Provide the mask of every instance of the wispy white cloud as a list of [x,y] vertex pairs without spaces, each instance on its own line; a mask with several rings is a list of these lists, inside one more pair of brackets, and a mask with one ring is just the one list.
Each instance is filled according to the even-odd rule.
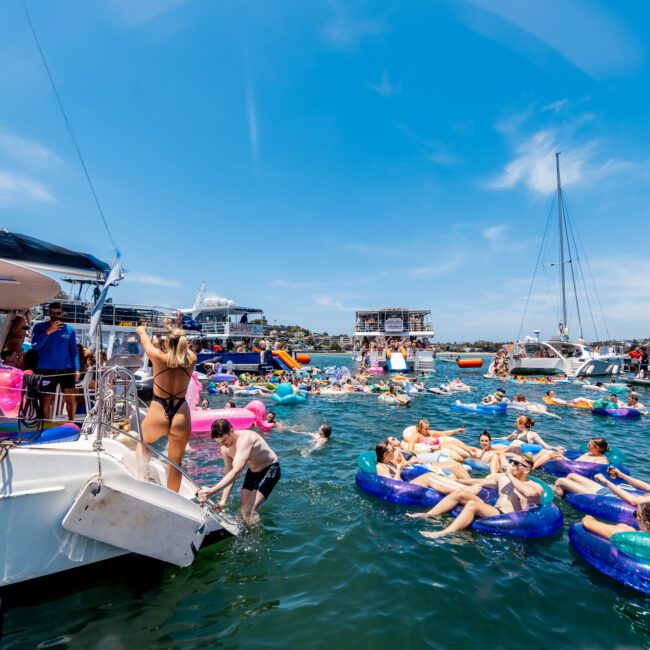
[[182,287],[181,283],[177,281],[168,279],[155,275],[149,274],[127,273],[125,279],[132,282],[154,286],[169,287]]
[[62,163],[61,159],[57,154],[36,141],[21,137],[4,128],[0,128],[0,154],[3,158],[17,162],[30,167],[41,167]]
[[[540,60],[530,52],[538,43],[553,50],[574,66],[593,78],[601,79],[626,73],[638,66],[643,57],[644,49],[642,45],[615,14],[607,10],[603,6],[587,0],[546,0],[542,2],[535,0],[466,0],[469,6],[479,10],[469,11],[464,17],[469,27],[489,38],[510,47],[534,60]],[[520,37],[521,32],[528,37],[528,42]]]
[[133,28],[141,26],[155,19],[176,9],[190,0],[111,0],[108,6],[128,28]]
[[390,25],[381,17],[362,17],[352,15],[347,8],[340,7],[337,3],[333,3],[334,17],[323,27],[323,34],[328,43],[333,47],[345,49],[354,46],[362,39],[371,36],[378,36],[387,33],[391,30]]
[[601,151],[601,143],[597,140],[582,141],[582,145],[574,142],[574,134],[568,130],[562,133],[553,128],[538,131],[517,141],[514,146],[515,156],[505,167],[503,171],[486,184],[489,189],[498,190],[511,189],[521,184],[534,193],[545,194],[552,193],[556,187],[555,153],[563,149],[563,144],[568,145],[561,156],[562,184],[567,185],[579,183],[594,183],[614,175],[629,171],[638,166],[633,162],[612,158],[604,160]]
[[388,72],[384,71],[383,70],[379,84],[368,83],[369,87],[376,92],[385,97],[390,97],[396,94],[400,94],[402,90],[402,82],[401,80],[395,83],[391,82]]
[[24,201],[29,201],[41,203],[55,203],[55,198],[45,184],[20,174],[9,171],[4,171],[0,170],[0,205],[12,205]]
[[446,151],[439,147],[437,150],[425,152],[422,156],[427,160],[443,167],[448,167],[456,165],[462,162],[461,157],[456,154]]
[[464,258],[459,252],[450,259],[433,264],[419,266],[406,270],[407,274],[414,278],[423,278],[447,274],[460,266],[464,262]]
[[558,113],[560,112],[569,105],[569,100],[565,98],[565,99],[556,100],[542,107],[542,111],[550,111],[554,113]]
[[320,296],[315,299],[315,303],[325,308],[330,311],[341,312],[355,312],[357,308],[344,305],[341,301],[331,296]]
[[406,257],[410,255],[409,250],[409,246],[405,245],[391,246],[384,244],[355,242],[353,243],[347,243],[342,246],[343,250],[349,251],[360,255],[372,257]]
[[499,240],[503,238],[507,230],[507,226],[503,225],[494,225],[496,226],[491,226],[482,230],[482,236],[489,241],[493,242]]
[[247,88],[247,110],[249,133],[251,148],[253,158],[257,163],[258,159],[259,143],[257,117],[256,105],[252,86],[249,84]]
[[426,160],[440,166],[451,166],[456,165],[462,162],[462,158],[452,151],[449,145],[442,142],[425,139],[416,134],[407,124],[399,123],[395,127],[422,149],[422,157]]

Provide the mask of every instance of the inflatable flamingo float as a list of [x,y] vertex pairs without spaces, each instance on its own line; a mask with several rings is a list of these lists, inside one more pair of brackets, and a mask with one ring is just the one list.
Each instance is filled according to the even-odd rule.
[[263,431],[270,431],[275,425],[266,421],[266,406],[259,400],[252,401],[244,408],[212,409],[196,409],[203,386],[194,372],[186,393],[186,400],[190,407],[193,432],[205,432],[210,430],[213,422],[218,419],[224,419],[230,422],[233,427],[240,430],[248,429],[254,426]]

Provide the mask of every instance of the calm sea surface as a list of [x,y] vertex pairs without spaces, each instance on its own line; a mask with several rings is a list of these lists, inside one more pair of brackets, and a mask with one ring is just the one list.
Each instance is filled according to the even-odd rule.
[[[79,580],[69,575],[9,601],[4,616],[3,648],[328,648],[343,649],[492,647],[499,648],[611,648],[650,647],[650,602],[594,571],[571,551],[566,530],[551,539],[528,542],[464,532],[432,544],[417,533],[430,524],[406,521],[403,508],[367,497],[355,487],[356,457],[388,434],[396,435],[422,417],[428,417],[436,429],[467,425],[464,440],[474,442],[484,427],[499,436],[512,432],[515,417],[451,413],[450,398],[429,394],[416,397],[408,409],[383,405],[371,396],[312,399],[304,406],[274,408],[280,421],[290,429],[315,431],[325,418],[333,427],[333,437],[326,447],[312,451],[310,437],[289,431],[273,434],[269,440],[281,459],[283,478],[262,510],[262,525],[245,535],[204,550],[192,567],[183,570],[139,560],[115,564],[99,578]],[[591,436],[603,436],[627,452],[629,468],[639,477],[650,479],[647,467],[649,420],[616,422],[571,409],[557,409],[560,420],[539,416],[536,429],[547,441],[573,448]],[[208,484],[222,473],[215,445],[205,438],[193,438],[185,463],[192,474]],[[484,379],[479,371],[462,372],[463,380],[479,389],[474,398],[505,384]],[[520,392],[539,402],[543,387],[505,385],[509,393]],[[315,356],[317,365],[350,364],[349,356]],[[453,364],[438,363],[438,382],[459,373]],[[577,386],[558,387],[558,395],[569,397],[580,394]],[[561,502],[567,525],[578,520],[576,512]],[[649,403],[650,391],[641,388],[641,401]],[[226,398],[212,396],[213,406],[221,406]]]

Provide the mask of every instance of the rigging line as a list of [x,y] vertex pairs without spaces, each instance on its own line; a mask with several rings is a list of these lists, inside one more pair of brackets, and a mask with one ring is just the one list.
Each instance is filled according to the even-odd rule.
[[110,242],[119,256],[119,249],[113,237],[88,171],[79,146],[75,137],[70,123],[48,65],[25,1],[23,0],[22,5],[32,34],[40,54],[45,69],[50,82],[57,102],[61,112],[70,137],[82,167],[89,186]]
[[[591,302],[589,298],[589,293],[580,258],[578,258],[578,269],[581,277],[585,295],[596,339],[596,340],[600,340],[598,330],[591,305]],[[575,244],[575,233],[571,229],[571,234],[574,239],[574,246]]]
[[530,299],[536,276],[539,268],[539,264],[549,228],[554,202],[553,200],[549,212],[541,246],[538,255],[533,276],[526,301],[525,307],[520,326],[519,332],[517,337],[517,341],[521,340],[521,333],[522,333]]
[[[599,308],[602,321],[604,325],[608,340],[612,340],[609,332],[608,323],[602,305],[597,287],[588,257],[584,255],[587,268]],[[580,233],[572,231],[572,235],[575,241],[579,243],[582,250],[586,250],[584,245],[580,237]],[[580,270],[583,276],[583,283],[585,288],[585,292],[590,311],[591,311],[591,306],[588,297],[588,291],[582,268],[582,264],[580,264]],[[592,311],[591,316],[597,338],[598,340],[597,328],[595,324],[594,316]]]
[[[572,280],[579,328],[580,338],[584,338],[582,322],[575,275],[574,261],[580,262],[579,261],[577,246],[573,232],[573,228],[567,213],[566,203],[562,196],[563,206],[563,212],[565,220],[565,225],[568,231],[567,235],[570,233],[571,237],[567,236],[567,245]],[[572,250],[571,243],[572,238],[573,240],[573,248]],[[573,259],[575,252],[575,260]]]

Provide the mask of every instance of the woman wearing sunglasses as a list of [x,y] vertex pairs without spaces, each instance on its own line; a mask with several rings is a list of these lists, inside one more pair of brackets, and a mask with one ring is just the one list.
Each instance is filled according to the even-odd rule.
[[407,513],[409,518],[429,518],[450,512],[460,504],[463,508],[451,524],[444,529],[437,532],[421,531],[422,535],[428,538],[438,538],[471,526],[475,519],[491,517],[524,510],[539,503],[543,494],[543,489],[541,485],[530,480],[528,476],[533,464],[532,458],[528,455],[517,455],[508,459],[509,467],[505,473],[493,474],[484,479],[475,479],[470,482],[475,486],[498,488],[498,497],[494,506],[485,502],[473,492],[466,489],[459,489],[446,496],[433,508],[425,513]]

